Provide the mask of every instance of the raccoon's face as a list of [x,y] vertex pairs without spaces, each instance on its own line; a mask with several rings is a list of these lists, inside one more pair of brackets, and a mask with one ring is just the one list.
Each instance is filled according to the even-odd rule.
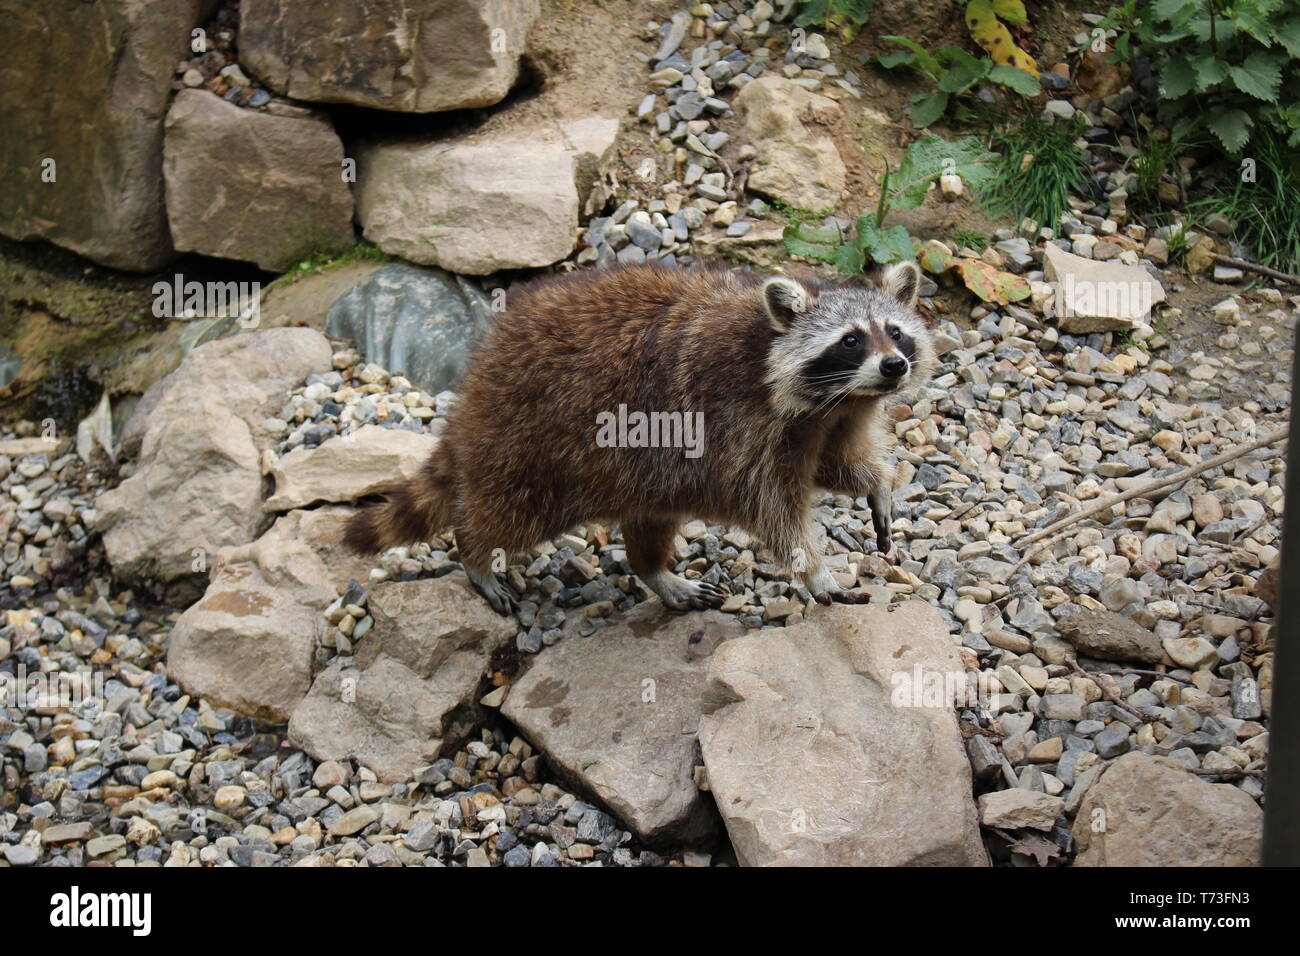
[[921,384],[931,376],[937,363],[930,333],[914,310],[921,274],[914,263],[900,263],[885,272],[879,288],[845,286],[817,293],[790,279],[781,277],[769,279],[763,287],[764,306],[777,333],[768,356],[768,379],[778,408],[793,413],[828,409],[849,398],[879,398]]

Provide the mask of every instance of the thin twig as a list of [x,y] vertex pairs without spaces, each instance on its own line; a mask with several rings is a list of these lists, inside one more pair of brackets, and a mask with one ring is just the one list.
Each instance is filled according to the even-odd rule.
[[[1153,670],[1123,667],[1119,670],[1126,674],[1135,674],[1141,676],[1149,676],[1161,679],[1169,679],[1184,684],[1190,685],[1194,684],[1191,680],[1175,677],[1168,673]],[[1085,667],[1084,672],[1090,676],[1100,675],[1109,676],[1113,676],[1107,671],[1088,671]]]
[[[1181,484],[1202,473],[1230,462],[1262,447],[1273,444],[1286,438],[1290,429],[1284,426],[1247,445],[1220,455],[1167,477],[1151,480],[1122,493],[1108,497],[1089,507],[1067,516],[1024,538],[1014,546],[1020,551],[1088,517],[1106,511],[1123,502],[1136,497],[1144,497],[1164,488]],[[1037,546],[1026,551],[1007,577],[1007,581],[1014,576],[1043,546]]]
[[1234,780],[1249,777],[1259,778],[1264,776],[1264,770],[1238,769],[1210,770],[1197,768],[1190,771],[1193,773],[1202,776],[1214,777],[1223,780]]
[[1252,271],[1271,278],[1300,287],[1300,276],[1279,271],[1247,260],[1215,253],[1211,253],[1210,257],[1213,261],[1248,271]]
[[[1093,681],[1105,697],[1141,722],[1146,723],[1154,722],[1157,718],[1141,714],[1107,686],[1110,676],[1099,672],[1090,672],[1085,670],[1073,661],[1068,662],[1068,664],[1074,672]],[[1096,680],[1100,677],[1109,678],[1105,681]]]

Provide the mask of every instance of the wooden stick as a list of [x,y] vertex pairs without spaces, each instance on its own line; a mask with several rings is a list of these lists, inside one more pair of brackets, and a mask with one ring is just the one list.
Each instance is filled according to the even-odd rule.
[[[1111,676],[1100,672],[1090,672],[1084,669],[1074,661],[1069,661],[1068,664],[1072,671],[1093,681],[1105,697],[1142,723],[1153,723],[1157,718],[1142,714],[1126,702],[1107,686],[1111,681]],[[1104,681],[1096,679],[1102,677],[1108,678]]]
[[[1023,549],[1088,517],[1108,510],[1118,504],[1136,497],[1143,497],[1163,488],[1180,484],[1204,472],[1230,462],[1262,447],[1273,444],[1286,438],[1290,429],[1284,426],[1245,446],[1222,454],[1165,478],[1153,479],[1122,493],[1111,496],[1087,508],[1069,515],[1022,539],[1015,545],[1017,549]],[[1014,576],[1042,546],[1029,549],[1008,575],[1007,580]]]
[[1264,770],[1239,769],[1209,770],[1197,768],[1190,771],[1197,775],[1211,777],[1227,781],[1240,779],[1248,777],[1264,777]]
[[1213,261],[1245,270],[1250,271],[1300,287],[1300,277],[1273,269],[1269,267],[1234,257],[1211,253],[1210,257]]
[[[1190,680],[1174,677],[1170,674],[1154,670],[1124,667],[1120,669],[1126,674],[1133,674],[1171,680],[1182,684],[1190,685],[1194,683]],[[1088,671],[1085,667],[1084,671],[1089,677],[1097,675],[1112,676],[1108,671]]]

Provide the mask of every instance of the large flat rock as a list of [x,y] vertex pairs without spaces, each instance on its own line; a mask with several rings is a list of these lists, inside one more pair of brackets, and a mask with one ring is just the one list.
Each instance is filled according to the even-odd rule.
[[386,252],[410,261],[468,275],[484,275],[504,270],[542,267],[562,260],[574,250],[583,187],[591,184],[594,169],[604,166],[612,155],[618,128],[618,120],[591,117],[563,126],[544,124],[458,139],[379,141],[363,145],[358,151],[357,213],[366,237]]
[[302,109],[289,116],[240,108],[205,90],[181,90],[167,115],[164,157],[168,220],[177,250],[252,262],[269,271],[283,271],[312,254],[344,251],[354,243],[352,193],[343,176],[343,146],[328,120]]
[[926,694],[925,683],[964,674],[957,650],[938,611],[920,601],[892,607],[832,606],[793,627],[764,631],[720,646],[711,662],[699,737],[711,788],[740,862],[746,865],[943,865],[980,866],[988,864],[977,824],[970,769],[951,704],[939,694]]
[[356,759],[386,782],[408,781],[418,768],[463,743],[480,716],[477,701],[492,654],[514,637],[517,623],[494,613],[460,572],[440,578],[379,584],[369,594],[369,608],[376,625],[359,646],[355,659],[336,659],[316,677],[306,698],[294,710],[289,726],[289,741],[321,760]]
[[324,502],[350,502],[373,493],[395,483],[412,481],[438,446],[438,439],[429,435],[371,425],[366,425],[345,436],[336,436],[315,447],[298,447],[271,465],[270,473],[276,489],[264,506],[267,511],[284,511]]
[[1118,758],[1088,790],[1076,816],[1073,832],[1078,848],[1075,866],[1214,867],[1259,865],[1264,812],[1248,794],[1230,784],[1204,781],[1173,760],[1133,751]]
[[163,121],[170,101],[176,63],[188,54],[191,30],[204,21],[216,5],[215,0],[101,0],[92,4],[79,0],[0,0],[0,149],[0,232],[18,240],[44,238],[112,268],[141,272],[155,271],[174,257],[165,211],[162,175]]
[[715,611],[680,614],[667,611],[658,600],[639,605],[617,624],[586,637],[571,633],[536,657],[530,670],[512,686],[501,709],[546,756],[549,766],[568,784],[602,803],[642,839],[654,842],[693,842],[707,837],[715,827],[715,813],[693,779],[697,762],[696,732],[702,710],[702,694],[707,676],[708,648],[743,631],[736,618]]
[[517,80],[529,29],[541,10],[539,0],[316,0],[308,5],[295,0],[240,0],[240,59],[272,89],[299,100],[350,104],[383,110],[421,113],[490,106],[502,100]]
[[1143,267],[1108,261],[1095,261],[1065,251],[1050,242],[1043,244],[1045,280],[1055,285],[1055,309],[1061,331],[1073,334],[1084,334],[1101,331],[1130,329],[1145,322],[1153,305],[1165,299],[1165,292],[1160,283]]

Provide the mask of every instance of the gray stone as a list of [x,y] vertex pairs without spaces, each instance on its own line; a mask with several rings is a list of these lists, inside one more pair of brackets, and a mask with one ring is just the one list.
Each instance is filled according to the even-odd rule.
[[1085,656],[1107,661],[1159,663],[1165,660],[1165,651],[1158,636],[1129,618],[1110,612],[1084,608],[1060,620],[1058,626],[1062,637]]
[[[695,732],[700,719],[710,649],[743,631],[734,617],[717,612],[671,614],[656,600],[639,605],[617,623],[588,638],[572,634],[537,657],[530,670],[513,685],[501,711],[546,754],[548,765],[571,787],[602,802],[642,839],[658,842],[696,843],[712,834],[714,817],[707,798],[697,790],[693,778],[696,756]],[[599,682],[580,679],[583,674],[601,674]]]
[[[1230,784],[1205,782],[1190,773],[1178,762],[1133,751],[1117,759],[1087,792],[1075,818],[1073,834],[1079,848],[1075,866],[1210,867],[1259,865],[1263,812],[1249,795]],[[1096,820],[1104,820],[1104,827],[1095,826]]]
[[502,100],[515,83],[529,30],[541,10],[538,0],[322,0],[306,6],[292,0],[241,0],[239,42],[241,59],[270,89],[299,100],[349,104],[383,110],[421,113],[490,106]]
[[819,609],[799,625],[752,634],[721,646],[712,660],[700,740],[711,788],[741,863],[747,865],[984,865],[987,861],[978,833],[971,795],[970,770],[950,702],[940,693],[927,696],[921,675],[963,672],[940,612],[916,600],[892,607],[841,606]]
[[107,266],[135,272],[153,272],[175,257],[164,209],[162,169],[163,119],[169,105],[176,63],[188,54],[191,29],[205,21],[216,5],[212,0],[183,0],[161,5],[150,0],[112,0],[91,4],[73,0],[4,0],[0,5],[0,88],[6,92],[0,105],[0,179],[7,185],[0,209],[0,232],[19,240],[44,238]]
[[[179,91],[167,116],[163,166],[170,230],[177,250],[253,262],[267,271],[283,271],[314,253],[340,253],[354,244],[352,192],[342,176],[343,145],[327,120],[303,110],[300,115],[287,116],[242,109],[206,90]],[[268,188],[268,175],[274,176],[274,188]]]
[[367,361],[404,376],[414,384],[434,394],[452,386],[463,371],[475,341],[487,329],[491,316],[491,303],[473,281],[435,269],[422,269],[395,262],[376,271],[336,301],[327,314],[326,330],[329,335],[354,340]]

